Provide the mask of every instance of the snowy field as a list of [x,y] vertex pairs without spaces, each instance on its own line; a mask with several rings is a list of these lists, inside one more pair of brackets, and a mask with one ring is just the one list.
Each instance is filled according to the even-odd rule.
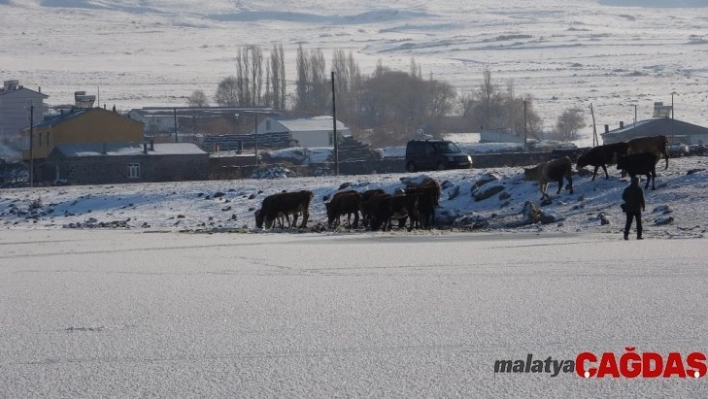
[[329,66],[334,49],[350,50],[366,75],[372,73],[378,60],[388,67],[408,72],[412,57],[421,65],[423,75],[451,82],[463,94],[479,86],[484,68],[489,68],[496,83],[503,87],[513,78],[517,95],[532,94],[546,130],[552,130],[561,111],[575,106],[585,110],[587,127],[581,132],[587,139],[592,131],[589,107],[593,103],[599,132],[606,123],[615,129],[621,120],[629,124],[634,118],[635,104],[639,120],[651,117],[654,101],[670,102],[675,91],[675,118],[704,126],[708,117],[706,87],[708,72],[705,61],[708,50],[708,0],[678,1],[566,0],[530,1],[522,0],[506,1],[480,0],[469,2],[450,0],[427,2],[416,0],[377,1],[311,0],[214,0],[207,2],[183,0],[0,0],[0,79],[17,79],[29,88],[41,87],[51,105],[73,103],[73,93],[79,89],[95,95],[100,86],[100,102],[124,110],[146,106],[185,105],[187,97],[197,88],[212,96],[220,79],[235,73],[234,61],[238,49],[245,45],[259,45],[267,54],[274,44],[283,43],[289,92],[294,92],[296,50],[301,43],[304,49],[322,49]]
[[708,300],[704,240],[652,240],[624,242],[603,234],[521,234],[445,233],[427,236],[284,234],[189,234],[136,231],[14,229],[0,232],[0,397],[281,397],[296,398],[355,397],[529,397],[707,397],[706,379],[583,379],[574,374],[494,374],[496,359],[524,359],[530,353],[539,358],[572,359],[583,351],[623,353],[626,346],[636,347],[638,352],[706,351]]
[[[0,229],[23,229],[120,228],[161,231],[196,231],[262,233],[255,225],[254,213],[266,196],[283,191],[311,190],[315,194],[310,209],[310,222],[304,231],[286,229],[286,233],[316,232],[333,233],[327,226],[325,203],[341,187],[362,191],[379,187],[391,194],[405,186],[400,179],[421,178],[421,174],[379,174],[375,175],[209,181],[45,187],[0,190]],[[440,206],[436,211],[436,221],[440,226],[431,232],[395,231],[391,234],[428,235],[451,229],[456,231],[537,232],[594,233],[612,234],[619,239],[625,218],[619,206],[622,192],[628,183],[628,178],[621,178],[615,166],[609,166],[610,179],[606,181],[601,169],[595,182],[586,173],[574,173],[574,192],[564,189],[556,196],[557,183],[550,183],[548,191],[553,201],[541,207],[538,184],[523,180],[523,168],[506,168],[455,170],[427,173],[443,186]],[[644,215],[645,236],[652,238],[705,238],[708,222],[708,156],[671,158],[669,168],[664,170],[664,160],[659,161],[655,190],[646,190],[647,211]],[[531,201],[557,220],[541,224],[519,225],[523,218],[521,212],[526,201]],[[487,191],[496,193],[488,198],[477,200],[474,196]],[[474,191],[473,186],[488,178],[489,182]],[[349,233],[348,229],[341,228],[336,233]],[[361,227],[355,232],[365,232]]]

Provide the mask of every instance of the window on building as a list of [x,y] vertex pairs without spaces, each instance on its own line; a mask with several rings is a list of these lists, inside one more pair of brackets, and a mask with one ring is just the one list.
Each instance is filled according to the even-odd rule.
[[333,132],[329,132],[328,135],[328,143],[329,145],[333,145],[334,143],[334,136]]
[[128,178],[137,179],[135,178],[140,178],[140,164],[138,163],[130,163],[132,164],[128,164]]

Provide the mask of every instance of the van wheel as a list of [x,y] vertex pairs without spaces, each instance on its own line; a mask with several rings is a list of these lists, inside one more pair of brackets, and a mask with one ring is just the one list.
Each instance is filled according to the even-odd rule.
[[440,171],[445,170],[445,166],[442,162],[438,162],[437,166],[437,170]]
[[408,172],[412,172],[411,173],[416,171],[416,168],[413,162],[409,162],[406,168]]

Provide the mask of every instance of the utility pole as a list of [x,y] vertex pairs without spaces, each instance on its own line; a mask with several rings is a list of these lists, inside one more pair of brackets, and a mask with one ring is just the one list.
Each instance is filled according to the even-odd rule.
[[255,118],[255,122],[254,139],[255,145],[254,143],[255,151],[255,159],[256,165],[259,165],[258,152],[258,113],[254,113]]
[[676,94],[677,93],[673,92],[671,94],[671,144],[675,143],[674,142],[674,94]]
[[524,151],[528,153],[528,143],[527,138],[528,134],[527,123],[527,101],[525,100],[523,101],[524,109]]
[[633,106],[634,108],[634,121],[633,128],[636,128],[637,116],[637,106],[638,105],[634,104],[630,106]]
[[177,111],[176,107],[174,108],[173,109],[174,124],[175,134],[175,143],[179,142],[178,141],[178,132],[177,115]]
[[30,101],[30,113],[29,117],[30,121],[30,131],[29,150],[30,166],[29,177],[29,181],[30,187],[33,187],[34,177],[34,173],[33,150],[34,142],[33,137],[34,131],[33,127],[34,123],[33,124],[34,108],[33,101]]
[[590,108],[592,118],[593,130],[593,147],[595,147],[599,145],[599,139],[597,134],[595,117],[594,113],[594,109],[592,103],[591,103],[589,108]]
[[335,176],[339,176],[339,162],[338,145],[337,122],[336,116],[335,93],[335,74],[333,70],[331,73],[332,97],[332,104],[333,126],[333,147],[335,167]]

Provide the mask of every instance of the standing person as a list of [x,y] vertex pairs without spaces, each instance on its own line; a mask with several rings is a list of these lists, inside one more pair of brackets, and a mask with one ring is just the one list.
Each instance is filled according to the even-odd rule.
[[639,177],[633,176],[630,185],[625,189],[622,195],[622,199],[625,201],[626,221],[624,233],[624,239],[628,241],[628,238],[633,218],[636,219],[637,240],[642,240],[642,227],[641,212],[645,210],[645,200],[643,191],[639,184]]

